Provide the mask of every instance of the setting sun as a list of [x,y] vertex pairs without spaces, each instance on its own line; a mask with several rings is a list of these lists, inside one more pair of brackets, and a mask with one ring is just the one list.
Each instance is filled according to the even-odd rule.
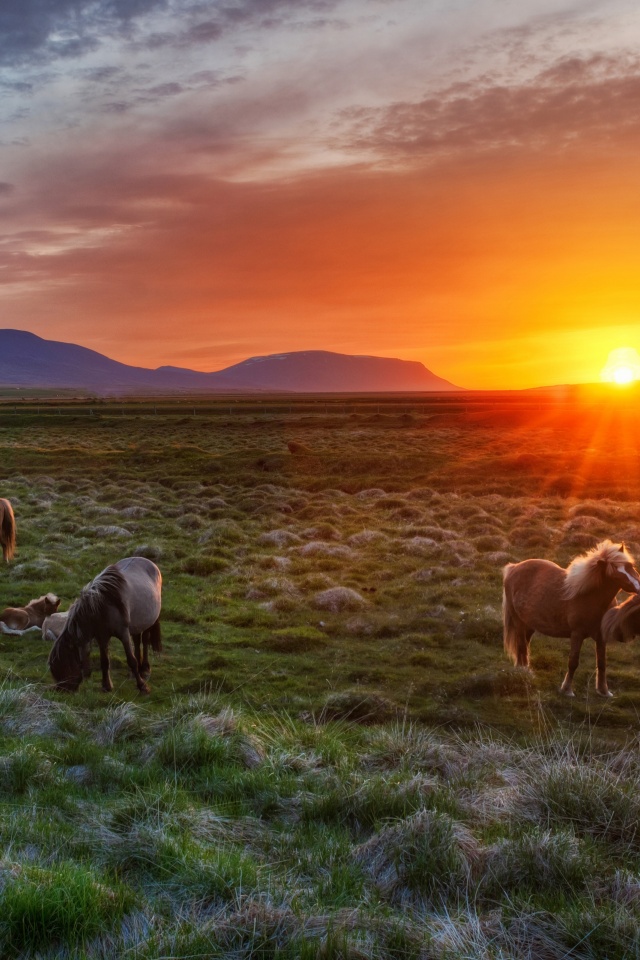
[[615,369],[613,373],[613,380],[620,385],[625,385],[631,383],[635,378],[634,370],[630,367],[626,366],[620,366]]
[[610,352],[605,366],[601,372],[601,379],[606,382],[611,382],[620,385],[627,385],[640,379],[640,356],[635,348],[627,347],[615,348]]

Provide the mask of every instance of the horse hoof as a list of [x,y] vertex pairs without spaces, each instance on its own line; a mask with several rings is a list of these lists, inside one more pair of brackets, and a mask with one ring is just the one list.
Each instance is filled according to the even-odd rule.
[[139,688],[139,693],[142,695],[146,695],[150,694],[150,687],[145,683],[146,684],[142,684]]
[[102,691],[106,693],[111,693],[113,690],[113,685],[109,686],[103,685],[102,687]]
[[601,691],[596,689],[596,693],[600,696],[604,698],[612,698],[613,694],[608,690],[604,691]]
[[575,697],[575,692],[571,689],[564,689],[562,686],[560,689],[560,693],[566,697],[571,698]]

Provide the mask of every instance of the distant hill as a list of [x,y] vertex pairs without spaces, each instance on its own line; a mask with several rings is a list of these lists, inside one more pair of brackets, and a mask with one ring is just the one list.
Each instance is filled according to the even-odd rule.
[[324,351],[305,351],[255,357],[216,372],[206,373],[166,365],[155,370],[125,365],[79,345],[47,340],[25,331],[0,328],[0,386],[89,390],[101,394],[118,394],[141,391],[161,393],[211,391],[351,392],[455,391],[462,389],[434,374],[419,362],[368,356],[354,356]]

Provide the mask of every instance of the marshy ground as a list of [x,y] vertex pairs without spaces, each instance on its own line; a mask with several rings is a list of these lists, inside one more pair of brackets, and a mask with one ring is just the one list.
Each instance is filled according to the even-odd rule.
[[53,590],[69,605],[82,585],[111,561],[136,552],[157,561],[164,575],[163,654],[152,662],[151,697],[140,700],[117,642],[112,640],[114,695],[100,693],[98,669],[73,697],[48,689],[47,645],[35,634],[1,640],[0,940],[7,955],[54,957],[635,957],[640,913],[640,866],[637,744],[640,680],[634,644],[609,650],[610,703],[595,697],[593,645],[586,642],[572,702],[556,693],[566,666],[567,642],[533,638],[533,677],[511,667],[501,650],[501,568],[506,562],[543,555],[563,564],[604,537],[619,539],[640,559],[640,437],[636,405],[612,393],[589,399],[399,398],[125,403],[54,401],[0,405],[1,494],[12,500],[19,525],[19,552],[13,565],[0,571],[0,602],[14,605]]

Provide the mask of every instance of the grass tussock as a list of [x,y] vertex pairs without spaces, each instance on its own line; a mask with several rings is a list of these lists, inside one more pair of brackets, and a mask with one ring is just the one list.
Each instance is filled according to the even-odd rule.
[[155,959],[168,956],[307,958],[624,958],[637,956],[640,874],[637,741],[638,688],[634,645],[608,650],[612,702],[593,700],[594,649],[585,643],[573,703],[556,697],[568,655],[565,641],[533,637],[531,674],[512,669],[501,652],[501,566],[537,555],[563,564],[605,535],[640,553],[637,427],[614,411],[606,430],[591,430],[594,411],[569,419],[553,408],[455,408],[416,399],[406,411],[392,398],[378,404],[361,398],[341,414],[334,401],[275,413],[272,399],[250,412],[240,403],[152,414],[145,402],[100,405],[100,417],[0,407],[1,492],[15,504],[19,533],[17,560],[3,570],[2,604],[19,605],[52,590],[67,608],[94,574],[124,555],[141,554],[159,563],[163,574],[163,655],[153,660],[153,693],[141,703],[118,641],[111,642],[114,694],[103,695],[96,672],[73,697],[51,691],[46,644],[38,635],[3,636],[0,650],[0,822],[0,956]]
[[[629,750],[604,751],[577,740],[568,744],[560,729],[522,745],[484,731],[448,734],[387,712],[387,705],[369,701],[364,716],[313,719],[230,706],[223,691],[178,695],[155,712],[123,701],[89,710],[77,700],[64,708],[70,715],[62,741],[59,728],[42,726],[25,734],[8,724],[34,696],[31,687],[4,685],[4,748],[0,797],[0,948],[3,956],[50,954],[114,959],[132,948],[150,960],[197,950],[208,956],[347,956],[464,958],[499,946],[504,955],[524,959],[536,943],[536,956],[629,956],[640,911],[640,848],[637,841],[639,763]],[[41,696],[40,712],[54,714],[57,701]]]

